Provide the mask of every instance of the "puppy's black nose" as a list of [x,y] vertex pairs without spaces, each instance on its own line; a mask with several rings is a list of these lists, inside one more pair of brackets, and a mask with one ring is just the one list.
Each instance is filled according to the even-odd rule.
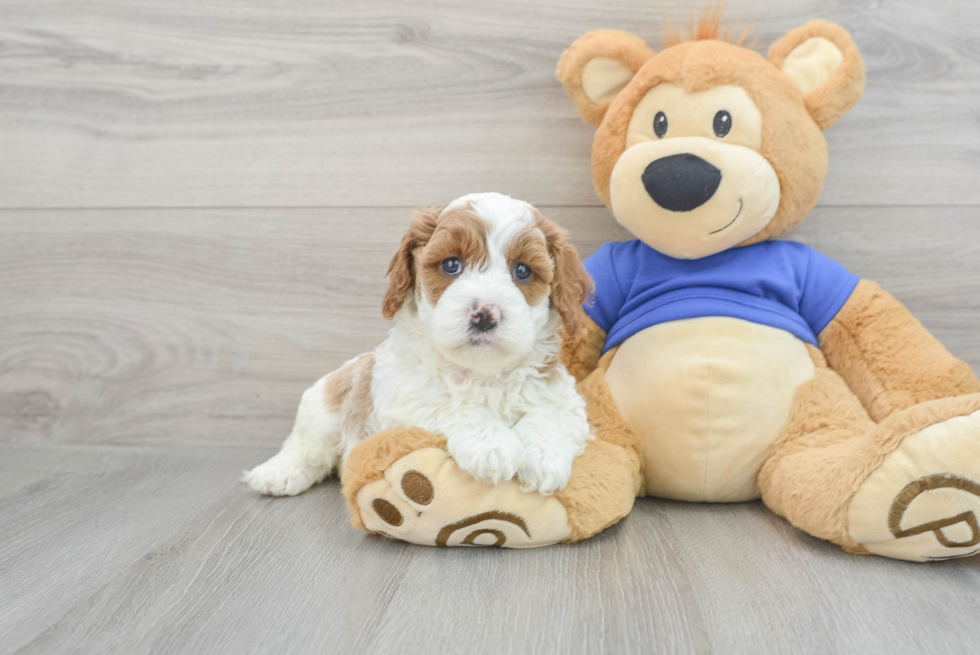
[[491,331],[497,326],[498,320],[494,306],[484,306],[472,312],[470,316],[470,329],[475,332],[484,333]]
[[679,212],[690,211],[704,204],[712,197],[719,186],[722,178],[721,170],[694,154],[684,153],[661,158],[649,163],[642,175],[642,182],[650,197],[660,206],[667,210]]

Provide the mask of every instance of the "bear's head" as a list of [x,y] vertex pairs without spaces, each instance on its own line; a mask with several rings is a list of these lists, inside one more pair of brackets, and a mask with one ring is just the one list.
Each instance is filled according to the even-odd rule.
[[579,38],[562,56],[556,72],[584,120],[598,126],[592,150],[593,180],[598,194],[623,226],[652,248],[674,258],[695,259],[778,236],[798,224],[815,206],[827,171],[827,147],[821,131],[834,123],[858,101],[865,84],[864,63],[848,31],[832,23],[816,20],[790,32],[771,46],[767,59],[752,50],[718,38],[719,14],[708,11],[698,27],[692,26],[692,41],[668,40],[668,47],[656,54],[638,37],[620,30],[599,30]]

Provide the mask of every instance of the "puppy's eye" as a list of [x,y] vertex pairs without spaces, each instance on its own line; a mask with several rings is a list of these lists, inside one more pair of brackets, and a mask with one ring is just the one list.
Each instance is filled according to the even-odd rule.
[[662,138],[666,135],[668,128],[668,120],[664,112],[658,111],[654,117],[653,128],[655,133],[658,138]]
[[523,263],[517,263],[514,268],[514,275],[516,279],[522,282],[526,282],[530,279],[532,272],[531,268],[527,265]]
[[442,261],[442,269],[445,274],[452,276],[456,275],[462,271],[462,263],[458,258],[450,257]]
[[732,118],[729,112],[725,110],[721,110],[715,114],[713,122],[713,130],[717,137],[724,138],[730,131],[732,127]]

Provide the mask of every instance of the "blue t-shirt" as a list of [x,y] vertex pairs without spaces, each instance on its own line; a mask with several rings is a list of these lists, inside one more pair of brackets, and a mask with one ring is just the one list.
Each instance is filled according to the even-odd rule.
[[607,334],[604,352],[649,326],[682,319],[713,316],[733,317],[785,330],[806,342],[817,345],[817,336],[835,316],[851,294],[859,279],[840,264],[804,244],[788,241],[769,241],[728,250],[700,259],[688,260],[671,258],[654,250],[639,240],[604,243],[584,264],[596,283],[595,302],[584,309]]

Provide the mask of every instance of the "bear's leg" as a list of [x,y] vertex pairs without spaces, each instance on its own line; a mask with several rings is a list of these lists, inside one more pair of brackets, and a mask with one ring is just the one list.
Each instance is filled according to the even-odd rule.
[[475,479],[458,467],[445,450],[445,440],[418,428],[394,428],[374,434],[353,449],[343,473],[343,486],[353,526],[421,545],[493,545],[509,547],[532,547],[586,539],[628,515],[640,485],[639,439],[616,412],[604,380],[609,358],[578,387],[588,401],[589,423],[596,428],[596,437],[575,461],[568,486],[551,496],[522,492],[516,479],[495,484]]
[[816,367],[814,378],[799,389],[786,429],[759,475],[764,503],[807,533],[835,542],[852,552],[921,561],[967,556],[980,551],[980,530],[976,521],[980,510],[980,394],[935,400],[916,405],[891,415],[877,425],[838,374],[829,368],[818,350],[811,349]]
[[820,349],[830,367],[838,373],[862,402],[873,420],[881,422],[891,415],[928,401],[980,393],[980,381],[969,365],[953,356],[901,303],[873,282],[862,279],[838,314],[819,335]]

